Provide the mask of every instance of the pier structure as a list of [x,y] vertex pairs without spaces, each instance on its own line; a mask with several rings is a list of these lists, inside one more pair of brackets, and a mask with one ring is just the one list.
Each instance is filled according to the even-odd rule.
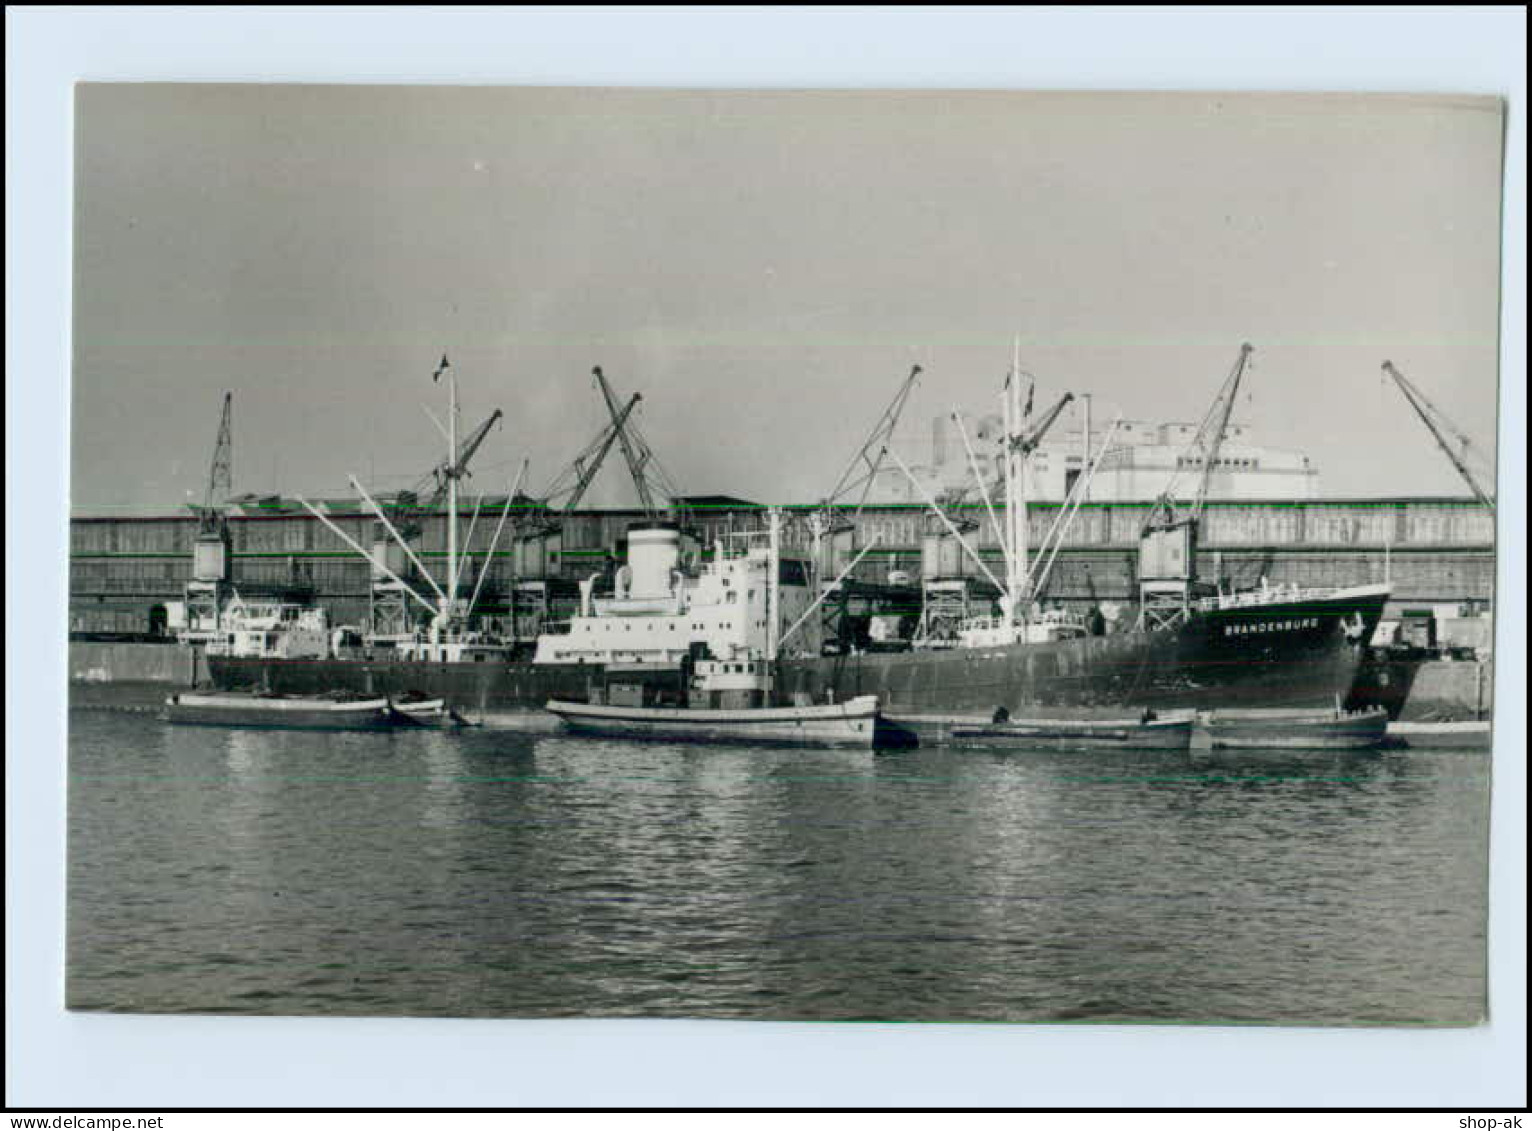
[[[1275,501],[1211,500],[1204,509],[1197,553],[1197,577],[1229,589],[1288,584],[1306,588],[1392,582],[1394,592],[1386,617],[1415,615],[1449,605],[1480,612],[1492,603],[1495,571],[1495,516],[1471,496]],[[173,617],[195,575],[199,522],[193,513],[78,514],[71,519],[69,622],[70,633],[148,637],[174,635]],[[372,585],[369,565],[294,499],[267,497],[236,501],[227,508],[229,585],[244,596],[312,601],[328,609],[331,625],[365,624]],[[509,615],[516,586],[546,584],[551,591],[575,593],[574,583],[622,559],[627,528],[645,518],[640,510],[584,510],[564,515],[560,537],[536,557],[504,548],[490,556],[491,524],[482,523],[459,551],[485,570],[485,609]],[[1039,601],[1071,609],[1128,607],[1136,600],[1139,536],[1152,503],[1085,501],[1070,525]],[[942,555],[941,535],[932,532],[921,503],[864,506],[848,536],[827,544],[820,577],[830,578],[877,539],[848,577],[847,596],[867,600],[920,582],[925,564],[942,558],[942,570],[963,569],[964,555]],[[761,527],[765,507],[722,495],[687,500],[693,524],[704,547],[726,533]],[[371,538],[372,515],[360,499],[312,500],[334,525],[362,543]],[[811,555],[813,504],[785,507],[784,555]],[[422,515],[419,554],[428,565],[445,561],[450,551],[445,513]],[[976,501],[971,543],[993,572],[1004,572],[1004,553]],[[1037,543],[1051,528],[1061,503],[1035,502],[1028,508],[1027,529]],[[486,498],[481,505],[493,513],[506,500]]]

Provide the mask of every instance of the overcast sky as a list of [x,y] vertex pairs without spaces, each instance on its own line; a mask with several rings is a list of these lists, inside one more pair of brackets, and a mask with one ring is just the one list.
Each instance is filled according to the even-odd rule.
[[[1378,366],[1388,356],[1493,457],[1497,358],[1501,107],[1491,100],[1338,96],[672,93],[443,88],[82,85],[77,100],[73,505],[77,511],[180,503],[203,492],[222,390],[235,391],[235,490],[341,494],[349,472],[384,489],[417,480],[441,454],[439,437],[419,406],[442,407],[430,373],[445,351],[462,381],[465,425],[500,407],[507,419],[480,450],[475,486],[501,491],[525,455],[534,490],[549,483],[606,419],[589,371],[599,363],[622,394],[643,392],[640,427],[685,491],[805,502],[827,491],[912,363],[926,370],[905,417],[909,460],[927,455],[929,418],[954,406],[989,411],[1019,334],[1024,368],[1038,376],[1040,402],[1066,390],[1095,393],[1098,418],[1199,419],[1245,339],[1257,348],[1236,414],[1260,443],[1309,453],[1327,495],[1462,494],[1461,482]],[[630,501],[615,451],[591,502]]]

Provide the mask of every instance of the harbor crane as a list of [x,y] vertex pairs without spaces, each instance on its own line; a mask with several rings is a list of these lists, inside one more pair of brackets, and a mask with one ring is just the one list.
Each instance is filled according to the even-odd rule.
[[897,389],[893,397],[880,415],[863,443],[853,455],[835,485],[823,501],[816,517],[826,533],[845,526],[849,521],[839,510],[840,503],[847,496],[860,489],[860,495],[851,516],[855,518],[862,510],[886,458],[898,423],[922,372],[922,367],[916,363]]
[[[643,396],[636,392],[621,406],[601,367],[594,367],[593,373],[609,415],[609,421],[544,491],[536,513],[537,521],[547,529],[556,515],[566,515],[576,510],[594,481],[614,444],[621,447],[646,519],[653,521],[662,517],[656,494],[664,495],[674,507],[679,507],[678,491],[660,466],[647,442],[638,431],[632,417]],[[556,513],[551,506],[559,500]]]
[[194,542],[192,575],[184,589],[185,628],[179,636],[183,643],[208,643],[219,634],[223,608],[231,592],[232,579],[230,534],[224,506],[232,492],[232,392],[224,392],[219,425],[202,504],[191,507],[198,521]]
[[[1240,386],[1254,348],[1245,342],[1231,371],[1210,406],[1177,469],[1147,514],[1141,530],[1138,562],[1141,628],[1174,627],[1187,617],[1196,580],[1197,536],[1211,481]],[[1182,473],[1191,468],[1196,472],[1196,486],[1190,504],[1181,507],[1178,501]]]
[[[1143,531],[1168,530],[1186,524],[1199,522],[1204,510],[1212,474],[1216,466],[1241,381],[1248,367],[1248,360],[1255,347],[1245,342],[1231,371],[1203,419],[1177,470],[1156,500],[1145,520]],[[1183,509],[1177,509],[1177,490],[1183,471],[1189,468],[1197,469],[1196,488],[1190,504]]]
[[[862,512],[889,455],[894,434],[923,369],[916,363],[901,382],[829,492],[811,512],[794,518],[805,523],[811,550],[810,565],[816,590],[822,589],[821,579],[836,575],[836,566],[851,559],[856,519]],[[828,637],[841,637],[844,630],[856,633],[850,611],[859,583],[841,578],[833,586],[837,599],[824,603],[823,629]],[[858,496],[849,513],[845,508],[851,495]],[[825,589],[819,595],[822,603],[831,590]]]
[[644,514],[650,521],[658,518],[652,492],[644,471],[652,459],[652,452],[628,425],[631,412],[642,397],[636,393],[626,407],[619,410],[616,398],[600,367],[596,366],[592,371],[612,420],[612,430],[621,447]]
[[[1469,437],[1455,425],[1411,382],[1390,362],[1386,360],[1382,362],[1382,371],[1392,378],[1478,501],[1493,513],[1495,509],[1495,499],[1481,487],[1467,465],[1467,458],[1471,444]],[[1448,431],[1458,441],[1458,450],[1454,449],[1448,438]]]
[[199,536],[218,535],[225,523],[221,505],[232,493],[232,392],[226,392],[223,399],[219,426],[210,465],[209,476],[201,508],[194,507],[198,518]]
[[1018,434],[1011,442],[1013,448],[1024,457],[1030,455],[1040,444],[1065,408],[1074,400],[1074,393],[1066,392],[1061,396],[1060,400],[1045,412],[1036,424],[1028,431]]

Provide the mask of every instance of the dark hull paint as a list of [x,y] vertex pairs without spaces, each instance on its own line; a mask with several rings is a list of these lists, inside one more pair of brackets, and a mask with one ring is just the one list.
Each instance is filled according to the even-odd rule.
[[971,713],[987,717],[1002,706],[1015,718],[1046,707],[1074,713],[1124,707],[1166,710],[1241,707],[1331,707],[1351,694],[1365,651],[1358,642],[1370,639],[1387,597],[1381,592],[1230,609],[1197,615],[1178,628],[1029,645],[846,656],[784,662],[780,685],[782,693],[806,695],[816,702],[877,694],[885,716]]
[[1191,744],[1193,720],[1189,718],[1180,722],[1139,724],[1130,721],[1118,724],[1071,725],[1067,722],[1046,723],[1042,721],[984,726],[955,726],[952,731],[953,740],[961,743],[1029,749],[1035,748],[1144,750],[1155,749],[1187,750]]
[[[350,713],[285,711],[280,713],[256,708],[167,706],[162,714],[167,722],[182,725],[252,728],[259,729],[373,731],[391,730],[402,722],[388,710],[363,713]],[[403,725],[414,725],[404,720]]]
[[350,659],[302,660],[239,659],[209,656],[208,667],[214,687],[226,690],[258,686],[279,694],[319,694],[334,690],[347,690],[372,695],[395,697],[413,691],[444,700],[449,708],[472,716],[498,710],[540,711],[549,699],[586,700],[590,681],[603,671],[600,665],[534,665],[530,663],[432,663]]
[[1424,661],[1423,656],[1380,649],[1369,649],[1369,653],[1364,659],[1350,695],[1343,705],[1347,711],[1357,711],[1380,706],[1387,710],[1390,721],[1399,719],[1408,700],[1421,665]]
[[[1247,607],[1197,615],[1178,629],[993,648],[878,653],[781,661],[777,689],[779,702],[792,703],[796,694],[818,703],[876,694],[885,717],[951,714],[987,719],[1002,705],[1014,716],[1038,715],[1038,709],[1215,709],[1221,707],[1329,707],[1352,694],[1364,650],[1352,639],[1369,640],[1387,596],[1371,594]],[[538,712],[549,699],[585,701],[600,665],[508,663],[411,663],[387,660],[269,660],[208,657],[213,684],[221,689],[260,686],[281,694],[314,694],[340,689],[390,697],[417,690],[471,716],[496,711]],[[1350,634],[1341,624],[1353,620]]]

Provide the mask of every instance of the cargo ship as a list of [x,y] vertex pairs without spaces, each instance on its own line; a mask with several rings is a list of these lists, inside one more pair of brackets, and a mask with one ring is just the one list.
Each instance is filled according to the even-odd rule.
[[[850,573],[860,556],[828,584],[816,577],[818,561],[783,557],[774,509],[766,531],[747,532],[698,556],[682,549],[687,535],[676,522],[652,520],[629,528],[627,560],[604,595],[595,594],[595,576],[580,583],[579,611],[569,621],[545,626],[531,659],[473,627],[474,598],[459,599],[453,558],[432,602],[344,534],[316,508],[309,509],[430,613],[429,625],[348,659],[209,654],[213,685],[301,695],[341,688],[372,695],[424,694],[491,724],[539,717],[547,700],[582,701],[608,668],[621,667],[635,679],[682,686],[696,661],[774,656],[773,702],[785,705],[838,702],[875,694],[885,718],[919,733],[941,718],[990,718],[1002,708],[1013,716],[1197,708],[1358,706],[1367,705],[1362,663],[1390,592],[1387,584],[1321,590],[1263,586],[1251,592],[1229,592],[1196,578],[1197,532],[1207,486],[1251,347],[1245,346],[1183,461],[1196,474],[1185,505],[1169,483],[1142,532],[1139,556],[1139,606],[1136,624],[1111,633],[1099,621],[1040,607],[1052,561],[1112,439],[1111,432],[1040,547],[1027,545],[1027,460],[1071,395],[1035,419],[1020,403],[1020,381],[1008,381],[1001,397],[1005,428],[997,458],[1002,507],[991,506],[988,484],[970,448],[975,478],[1004,557],[1005,579],[996,578],[935,499],[926,500],[948,536],[989,580],[988,595],[959,617],[924,616],[917,636],[873,651],[846,650],[824,640],[814,611]],[[936,609],[975,579],[928,577],[921,580],[928,612]],[[456,547],[455,435],[449,440],[449,536]],[[387,527],[382,509],[363,491],[359,492]]]

